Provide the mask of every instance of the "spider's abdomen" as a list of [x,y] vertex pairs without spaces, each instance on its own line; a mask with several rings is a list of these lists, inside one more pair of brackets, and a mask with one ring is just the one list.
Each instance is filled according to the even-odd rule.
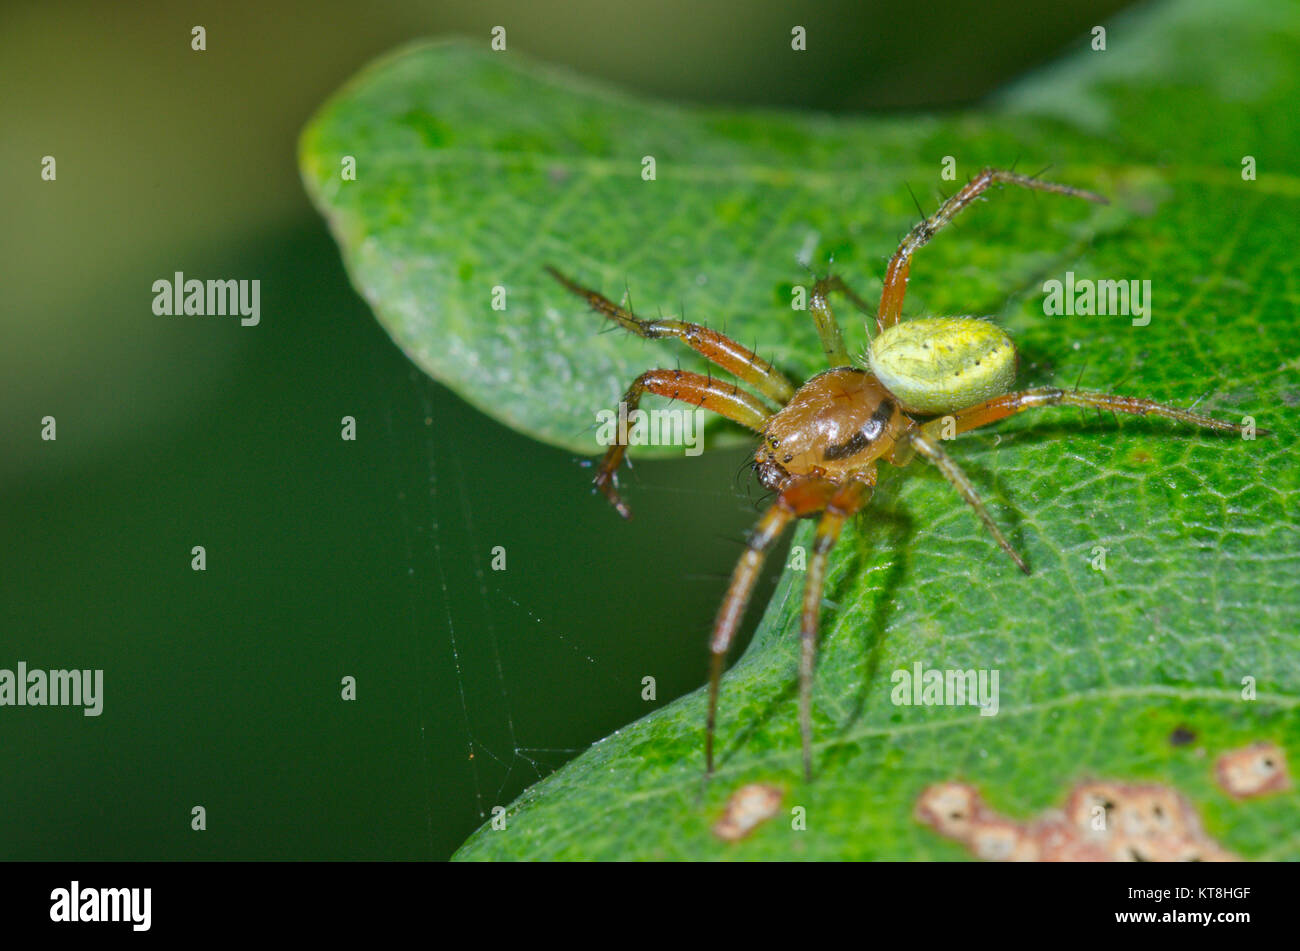
[[838,368],[821,373],[807,381],[781,411],[769,421],[755,459],[761,479],[768,488],[774,488],[789,475],[820,474],[832,480],[863,468],[892,450],[895,442],[912,424],[890,394],[871,374],[857,368]]
[[1017,358],[1014,344],[1001,329],[989,321],[968,317],[940,317],[905,321],[888,328],[874,339],[868,353],[868,363],[872,372],[906,409],[916,413],[937,415],[956,411],[1009,392],[1015,381]]

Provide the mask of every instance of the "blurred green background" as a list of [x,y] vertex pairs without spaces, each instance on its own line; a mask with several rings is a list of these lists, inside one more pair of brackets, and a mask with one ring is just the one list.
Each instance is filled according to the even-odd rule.
[[[8,4],[0,14],[4,304],[0,311],[0,501],[7,536],[0,557],[0,666],[104,668],[104,715],[94,719],[68,708],[0,708],[0,856],[11,859],[445,859],[490,810],[602,736],[703,682],[706,632],[758,498],[741,450],[639,465],[624,481],[638,518],[625,524],[589,493],[583,461],[500,427],[412,368],[349,287],[334,245],[302,192],[295,164],[296,135],[317,104],[370,59],[416,37],[507,28],[509,47],[663,97],[846,111],[956,107],[1086,39],[1121,2],[956,2],[926,6],[832,0],[794,10],[779,2],[353,4],[334,1],[277,4]],[[245,329],[232,319],[154,316],[152,282],[181,270],[191,277],[261,280],[261,326]],[[789,52],[792,25],[808,28],[808,52]],[[492,546],[506,546],[507,571],[488,570]],[[357,418],[357,441],[339,439],[341,416]],[[358,700],[340,700],[341,677],[357,677]],[[58,440],[39,439],[43,416],[57,417]],[[206,546],[207,571],[190,570],[193,545]],[[57,158],[57,181],[40,180],[43,155]],[[207,832],[190,831],[193,806],[207,809]],[[190,50],[192,26],[206,27],[207,51]],[[657,702],[641,700],[642,677],[657,678]],[[764,603],[779,555],[754,601]]]

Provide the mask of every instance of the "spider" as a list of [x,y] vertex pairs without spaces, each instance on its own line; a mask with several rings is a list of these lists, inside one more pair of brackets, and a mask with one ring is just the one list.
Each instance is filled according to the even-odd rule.
[[[817,280],[809,296],[809,308],[830,367],[796,388],[783,374],[752,351],[708,327],[672,319],[647,320],[548,267],[550,275],[620,327],[645,338],[676,338],[758,392],[758,396],[734,383],[679,369],[653,369],[637,377],[623,397],[630,414],[647,392],[693,404],[748,427],[761,436],[752,464],[760,483],[777,497],[758,521],[735,568],[712,629],[705,742],[705,775],[714,769],[714,733],[725,656],[744,615],[765,556],[792,520],[819,517],[807,566],[801,613],[801,647],[798,671],[801,750],[805,778],[812,780],[811,692],[827,559],[846,521],[868,504],[875,486],[878,460],[902,468],[918,455],[934,465],[965,500],[993,538],[1026,575],[1031,570],[993,521],[971,481],[941,446],[942,439],[1039,407],[1065,405],[1161,417],[1217,431],[1242,432],[1242,426],[1140,398],[1049,387],[1013,391],[1019,357],[1010,337],[990,321],[968,316],[900,319],[913,254],[993,184],[1011,184],[1105,204],[1101,195],[1009,171],[986,168],[908,232],[887,265],[874,336],[860,366],[851,361],[828,299],[832,291],[843,294],[865,313],[870,309],[837,275]],[[610,445],[592,482],[624,519],[631,512],[618,493],[615,477],[627,446]]]

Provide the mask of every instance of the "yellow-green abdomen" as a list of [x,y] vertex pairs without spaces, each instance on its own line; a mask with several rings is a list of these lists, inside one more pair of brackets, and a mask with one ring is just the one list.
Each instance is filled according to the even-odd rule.
[[957,411],[1008,392],[1015,382],[1017,359],[1014,344],[1000,328],[988,321],[970,317],[937,317],[905,321],[887,329],[874,339],[868,353],[868,363],[873,374],[907,409],[920,414],[943,414]]

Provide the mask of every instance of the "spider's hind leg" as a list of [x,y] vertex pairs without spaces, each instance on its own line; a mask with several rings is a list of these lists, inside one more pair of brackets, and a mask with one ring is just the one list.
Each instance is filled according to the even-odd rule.
[[[1051,406],[1064,405],[1103,410],[1141,416],[1151,415],[1223,432],[1243,433],[1242,425],[1141,398],[1089,391],[1069,390],[1053,387],[1041,387],[1002,395],[953,414],[956,433],[966,432],[1028,410]],[[943,420],[932,420],[921,428],[933,437],[938,433]],[[1272,435],[1268,430],[1256,429],[1256,435]]]
[[960,190],[944,201],[935,214],[918,222],[903,240],[888,264],[877,317],[878,326],[882,329],[895,325],[900,319],[909,277],[912,254],[926,243],[961,211],[970,205],[993,184],[1013,184],[1027,188],[1081,198],[1098,203],[1107,203],[1107,199],[1094,193],[1064,185],[1042,181],[1034,177],[998,169],[984,168]]
[[813,316],[817,331],[830,368],[850,366],[851,360],[844,344],[842,335],[829,301],[830,292],[840,292],[864,313],[870,312],[867,304],[836,275],[828,275],[816,281],[809,296],[809,310]]
[[937,467],[974,511],[977,516],[999,545],[1012,559],[1021,571],[1027,575],[1031,573],[1029,567],[1003,534],[985,507],[973,484],[954,460],[943,451],[934,435],[929,432],[927,425],[913,431],[908,438],[909,446]]
[[[1156,416],[1222,432],[1243,433],[1242,425],[1141,398],[1049,387],[1042,387],[1002,395],[943,417],[931,420],[912,432],[907,441],[907,447],[914,449],[937,467],[971,506],[998,543],[1012,558],[1023,572],[1029,574],[1029,568],[1003,535],[985,508],[973,485],[960,468],[943,450],[939,444],[946,426],[953,435],[972,430],[1029,410],[1051,406],[1066,405],[1144,416]],[[1256,429],[1256,435],[1272,435],[1268,430]],[[906,453],[898,453],[899,462],[906,462]]]

